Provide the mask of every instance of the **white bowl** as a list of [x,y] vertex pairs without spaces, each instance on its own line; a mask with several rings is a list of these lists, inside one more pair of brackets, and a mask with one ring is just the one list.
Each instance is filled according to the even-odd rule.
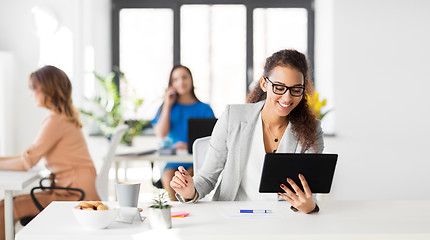
[[81,225],[87,228],[96,229],[102,229],[107,227],[112,223],[114,222],[118,214],[119,208],[113,204],[103,203],[110,209],[106,210],[83,210],[79,209],[76,205],[73,209],[73,212],[76,219]]

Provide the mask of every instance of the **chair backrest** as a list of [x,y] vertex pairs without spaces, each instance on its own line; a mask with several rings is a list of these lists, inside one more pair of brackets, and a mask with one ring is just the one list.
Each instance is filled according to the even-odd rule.
[[116,149],[122,138],[128,128],[128,125],[121,125],[116,127],[115,131],[110,141],[110,145],[109,145],[107,153],[103,158],[103,162],[99,172],[96,179],[96,189],[99,196],[102,201],[108,201],[108,194],[109,172],[110,169],[115,156]]
[[196,174],[202,166],[205,159],[208,148],[209,148],[210,136],[207,137],[199,138],[194,141],[193,146],[193,168],[194,174]]
[[[202,167],[206,158],[206,155],[210,145],[209,143],[210,143],[211,136],[200,138],[199,138],[194,141],[193,146],[193,165],[194,175],[196,175]],[[203,198],[198,201],[211,201],[213,197],[215,190],[218,186],[222,177],[222,173],[221,173],[213,190]]]

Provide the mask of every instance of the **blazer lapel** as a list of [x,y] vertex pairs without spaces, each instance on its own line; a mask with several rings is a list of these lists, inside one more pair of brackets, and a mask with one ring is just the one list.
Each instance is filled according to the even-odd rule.
[[261,101],[256,104],[255,105],[248,115],[248,117],[243,121],[241,123],[240,140],[241,138],[240,147],[240,165],[237,169],[237,175],[239,178],[239,183],[241,182],[246,164],[248,160],[249,156],[250,149],[256,123],[258,119],[259,114],[264,105],[265,101]]

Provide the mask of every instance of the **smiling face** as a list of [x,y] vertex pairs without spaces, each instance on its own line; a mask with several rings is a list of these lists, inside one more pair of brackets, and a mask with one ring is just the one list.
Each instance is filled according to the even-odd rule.
[[[303,97],[303,95],[299,97],[294,97],[290,94],[291,88],[282,95],[275,94],[271,83],[263,78],[261,78],[260,82],[260,86],[262,90],[266,92],[267,96],[266,101],[265,108],[271,112],[276,113],[279,117],[284,117],[288,116],[293,109],[299,104]],[[291,67],[281,66],[276,66],[271,72],[268,78],[273,84],[277,84],[282,85],[289,87],[297,87],[304,86],[304,77],[302,73],[296,69]]]
[[171,85],[176,91],[179,95],[182,95],[190,93],[192,89],[192,80],[190,75],[186,69],[180,67],[180,68],[175,69],[172,73],[171,78]]

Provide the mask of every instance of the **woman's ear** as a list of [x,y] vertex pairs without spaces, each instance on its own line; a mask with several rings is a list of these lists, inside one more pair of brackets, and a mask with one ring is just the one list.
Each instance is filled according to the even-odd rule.
[[267,82],[264,77],[261,77],[260,80],[260,88],[264,91],[262,92],[267,92]]

